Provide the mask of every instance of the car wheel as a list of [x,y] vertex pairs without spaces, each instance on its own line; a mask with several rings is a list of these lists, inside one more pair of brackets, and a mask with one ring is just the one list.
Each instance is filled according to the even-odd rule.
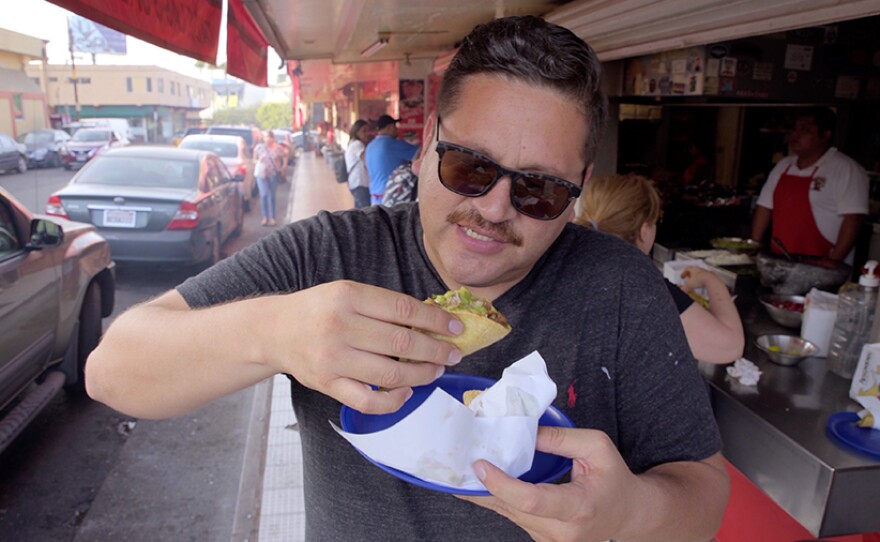
[[102,336],[101,297],[101,291],[98,283],[93,281],[88,287],[80,312],[79,319],[78,346],[77,350],[76,381],[65,386],[68,391],[78,393],[85,392],[85,379],[84,372],[87,359],[89,355],[97,346]]
[[243,212],[250,212],[251,208],[251,206],[252,196],[248,196],[245,200],[245,198],[242,199],[242,206]]
[[25,173],[28,169],[27,165],[28,166],[26,157],[20,155],[18,159],[18,161],[17,170],[21,173]]

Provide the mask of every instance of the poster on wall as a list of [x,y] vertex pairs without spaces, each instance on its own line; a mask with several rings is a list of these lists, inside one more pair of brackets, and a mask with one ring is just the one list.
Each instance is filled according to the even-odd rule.
[[683,49],[663,52],[631,59],[627,62],[625,94],[643,96],[698,95],[703,94],[706,66],[706,49],[702,45]]
[[421,144],[421,134],[425,119],[425,85],[422,79],[400,79],[399,84],[400,108],[400,119],[399,126],[400,137],[416,144]]

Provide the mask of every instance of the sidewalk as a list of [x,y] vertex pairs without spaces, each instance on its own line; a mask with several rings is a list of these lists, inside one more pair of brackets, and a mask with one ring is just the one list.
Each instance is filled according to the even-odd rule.
[[[260,503],[259,531],[258,538],[260,542],[299,542],[304,540],[304,513],[301,444],[294,413],[291,406],[289,382],[286,377],[278,375],[271,380],[271,397]],[[333,172],[323,159],[315,157],[313,153],[305,153],[300,156],[295,168],[289,197],[288,212],[284,222],[290,222],[316,214],[320,210],[334,211],[353,208],[353,200],[346,184],[337,183]]]

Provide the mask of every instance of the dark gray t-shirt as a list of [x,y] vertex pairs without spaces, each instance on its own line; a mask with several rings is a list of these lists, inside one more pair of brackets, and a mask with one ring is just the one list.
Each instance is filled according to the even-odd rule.
[[[578,427],[604,430],[615,443],[631,469],[638,473],[664,462],[705,459],[720,450],[720,440],[709,404],[708,393],[688,347],[676,309],[658,271],[640,251],[611,236],[569,224],[527,277],[494,302],[511,323],[513,331],[503,340],[468,357],[449,371],[475,374],[497,379],[508,364],[538,349],[559,389],[554,405],[566,413]],[[389,288],[422,299],[448,290],[426,256],[416,203],[389,208],[373,207],[366,210],[326,213],[285,227],[178,287],[190,307],[201,307],[260,294],[294,291],[335,280],[346,279]],[[292,399],[302,436],[307,540],[318,541],[497,541],[530,540],[527,534],[502,516],[464,501],[403,482],[367,462],[354,448],[332,431],[328,419],[338,423],[340,403],[291,380]]]

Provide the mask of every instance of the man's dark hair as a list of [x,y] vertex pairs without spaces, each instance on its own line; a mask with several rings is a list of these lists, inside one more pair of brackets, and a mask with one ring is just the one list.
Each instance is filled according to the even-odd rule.
[[827,107],[816,106],[801,109],[797,111],[796,118],[812,118],[818,129],[820,135],[826,131],[830,131],[831,135],[830,140],[833,140],[834,133],[836,125],[836,115],[833,110]]
[[478,26],[465,38],[446,71],[438,95],[437,109],[440,117],[450,113],[457,106],[463,81],[469,76],[480,74],[497,74],[537,86],[553,89],[569,97],[577,104],[581,104],[580,111],[589,122],[589,132],[584,151],[587,165],[593,162],[607,117],[607,100],[602,89],[602,68],[597,56],[590,46],[568,29],[552,24],[533,16],[500,18]]

